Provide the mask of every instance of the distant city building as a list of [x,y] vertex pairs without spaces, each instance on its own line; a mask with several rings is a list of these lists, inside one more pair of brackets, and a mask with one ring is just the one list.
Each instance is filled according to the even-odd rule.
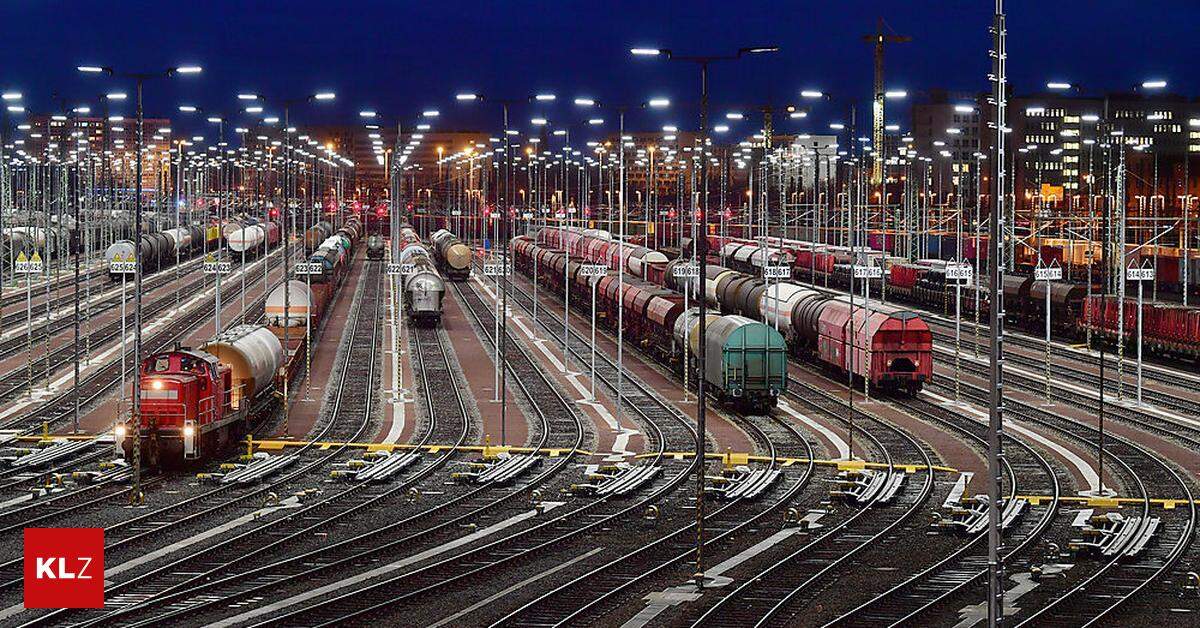
[[[111,164],[118,187],[133,187],[136,162],[131,158],[137,142],[136,119],[116,116],[107,119],[99,117],[73,117],[39,114],[30,116],[27,121],[29,128],[16,141],[21,142],[16,145],[28,157],[43,162],[57,162],[88,158],[99,159],[106,149],[112,159]],[[145,192],[150,193],[158,189],[157,181],[167,167],[165,161],[171,147],[171,120],[160,118],[144,118],[143,123],[143,136],[144,154],[142,184]]]

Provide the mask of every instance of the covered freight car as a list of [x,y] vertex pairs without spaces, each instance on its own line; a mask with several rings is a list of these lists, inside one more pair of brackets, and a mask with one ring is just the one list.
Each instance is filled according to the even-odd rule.
[[823,362],[852,373],[856,379],[869,380],[874,385],[915,394],[932,375],[932,334],[922,319],[915,312],[881,305],[873,305],[869,308],[856,303],[852,308],[847,297],[837,297],[826,301],[820,309],[816,322],[817,352]]
[[707,326],[705,337],[706,352],[703,370],[705,381],[713,387],[713,393],[718,399],[758,412],[765,412],[775,406],[778,396],[787,389],[787,350],[783,336],[771,327],[742,316],[722,316]]

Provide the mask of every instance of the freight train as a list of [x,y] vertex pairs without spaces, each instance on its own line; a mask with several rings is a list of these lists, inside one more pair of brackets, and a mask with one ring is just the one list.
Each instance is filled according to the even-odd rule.
[[[312,249],[307,261],[321,265],[321,272],[309,275],[308,282],[317,284],[338,282],[351,264],[353,249],[362,234],[362,226],[357,218],[349,218],[340,229],[333,231],[332,226],[328,226],[329,235]],[[308,236],[314,234],[315,226],[306,232],[305,239],[307,247],[309,241]]]
[[[689,262],[680,258],[664,264],[665,254],[642,247],[621,247],[604,232],[547,228],[538,233],[538,240],[552,247],[566,241],[571,253],[589,262],[604,263],[615,270],[620,265],[613,250],[634,249],[626,255],[625,269],[632,275],[673,290],[690,290],[703,295],[709,305],[724,313],[760,320],[780,331],[795,355],[813,360],[840,374],[853,373],[854,379],[869,382],[871,387],[914,394],[932,377],[932,335],[927,325],[915,312],[875,302],[866,308],[862,302],[850,304],[848,299],[788,280],[768,284],[761,277],[715,264],[708,265],[701,292],[698,279],[680,280],[675,277],[675,267]],[[787,261],[787,256],[755,256],[747,252],[730,251],[750,266]]]
[[[82,216],[77,224],[72,216],[52,217],[49,227],[41,226],[45,216],[22,211],[5,215],[6,226],[0,233],[0,263],[7,269],[22,252],[28,258],[36,252],[45,260],[48,251],[55,254],[82,253],[86,245],[96,251],[114,241],[131,237],[134,231],[134,221],[123,217],[115,217],[99,212],[90,212]],[[157,232],[156,222],[151,215],[142,223],[145,233]]]
[[[705,336],[699,334],[699,308],[685,309],[684,295],[632,276],[620,281],[617,276],[610,274],[599,279],[595,286],[597,319],[611,328],[616,328],[623,307],[624,337],[671,366],[679,374],[695,369],[704,379],[714,397],[727,404],[755,412],[766,412],[787,389],[787,356],[783,336],[771,327],[745,317],[707,314]],[[560,251],[540,246],[530,238],[523,236],[513,240],[514,267],[532,277],[536,258],[538,280],[560,294],[569,289],[577,298],[571,300],[584,310],[591,307],[592,279],[579,272],[581,264]],[[701,342],[706,347],[705,360],[701,364],[698,357]]]
[[[884,257],[880,251],[859,252],[860,263],[873,263],[885,267],[884,278],[869,280],[871,293],[878,296],[886,288],[887,299],[917,304],[948,315],[954,312],[956,280],[962,283],[960,311],[963,316],[975,316],[976,298],[974,287],[961,280],[946,279],[947,261],[936,259],[910,261]],[[1076,341],[1089,329],[1114,342],[1118,334],[1117,297],[1099,297],[1100,288],[1094,285],[1089,298],[1087,284],[1071,281],[1050,281],[1049,288],[1052,333]],[[785,264],[790,259],[793,279],[819,287],[849,288],[852,256],[849,248],[783,239],[781,248],[777,239],[771,238],[766,248]],[[1200,358],[1200,337],[1189,330],[1200,313],[1200,307],[1143,303],[1143,320],[1152,322],[1144,331],[1147,350],[1167,356],[1188,359]],[[1039,334],[1044,330],[1047,282],[1035,280],[1032,275],[1007,275],[1002,279],[1007,321]],[[726,246],[763,248],[758,244],[746,239],[709,236],[711,251],[727,251]],[[1136,341],[1129,331],[1136,328],[1137,304],[1135,299],[1127,298],[1124,308],[1126,318],[1125,341]],[[988,294],[985,288],[978,294],[979,316],[984,320],[989,310]],[[1112,308],[1112,314],[1101,314],[1105,307]],[[1095,315],[1089,315],[1087,309],[1089,302]],[[863,279],[857,279],[854,284],[861,287]]]
[[[172,267],[179,260],[187,260],[204,250],[215,250],[218,246],[215,238],[215,234],[198,226],[177,228],[155,233],[144,233],[135,249],[134,241],[127,239],[116,241],[107,248],[104,254],[104,259],[110,266],[114,262],[135,260],[135,255],[140,254],[142,268],[144,272],[152,272]],[[109,277],[114,281],[120,281],[123,275],[110,272]]]
[[[306,352],[346,274],[348,264],[343,264],[323,276],[323,282],[310,286],[299,280],[288,281],[288,308],[284,308],[284,286],[280,283],[268,296],[265,308],[266,326],[244,324],[229,329],[197,349],[179,347],[147,356],[139,366],[141,458],[151,467],[178,467],[214,459],[230,444],[248,434],[251,426],[279,404],[277,393],[305,366]],[[127,424],[119,424],[114,431],[127,455],[134,445]],[[347,220],[345,233],[354,236],[348,244],[352,247],[359,231],[358,224]]]
[[402,270],[401,280],[405,311],[410,320],[415,324],[438,324],[441,319],[444,295],[446,286],[429,251],[411,226],[403,225],[400,231],[400,251],[398,260]]
[[472,251],[451,232],[445,229],[441,229],[431,234],[430,241],[433,246],[434,259],[438,268],[449,281],[466,281],[470,277],[472,262]]
[[326,221],[321,221],[314,224],[307,229],[304,234],[304,238],[305,248],[307,252],[312,252],[335,233],[332,224]]

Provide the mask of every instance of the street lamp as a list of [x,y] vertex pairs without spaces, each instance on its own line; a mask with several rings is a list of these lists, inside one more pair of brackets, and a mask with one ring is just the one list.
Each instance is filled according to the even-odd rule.
[[[283,110],[283,126],[284,172],[282,189],[283,193],[283,213],[280,217],[281,221],[281,238],[284,248],[281,263],[283,267],[284,311],[290,313],[290,282],[291,270],[289,265],[291,258],[289,223],[295,218],[292,212],[291,189],[292,142],[291,138],[295,131],[290,125],[290,106],[308,102],[328,102],[336,99],[336,93],[329,91],[313,92],[300,98],[280,100]],[[284,379],[282,395],[284,439],[289,437],[289,382]],[[259,94],[243,94],[238,95],[238,100],[258,102],[265,102],[265,98]],[[284,325],[284,346],[288,347],[290,339],[290,326]],[[264,118],[265,123],[278,122],[278,118]],[[264,282],[267,273],[264,261]],[[246,107],[248,111],[255,107]],[[308,212],[307,207],[305,213],[307,218]]]
[[[179,66],[153,72],[118,73],[110,66],[77,66],[78,71],[87,74],[104,74],[134,79],[136,83],[136,106],[135,201],[135,222],[134,241],[140,243],[143,234],[142,227],[143,216],[142,179],[144,132],[143,83],[150,79],[171,77],[178,74],[189,75],[201,72],[200,66]],[[132,447],[133,464],[131,500],[135,503],[142,503],[140,449],[142,433],[140,410],[140,379],[135,377],[132,398],[132,416],[134,423],[134,441]],[[142,341],[141,306],[142,302],[142,271],[141,246],[135,246],[135,263],[134,284],[135,296],[133,364],[140,369]]]
[[[735,53],[724,55],[696,55],[676,56],[669,50],[653,48],[632,48],[630,52],[636,56],[664,56],[669,59],[698,65],[700,72],[700,137],[701,151],[706,151],[708,144],[708,70],[711,63],[736,60],[748,54],[774,53],[780,49],[776,46],[740,47]],[[698,377],[698,394],[696,452],[696,475],[697,479],[696,510],[697,535],[694,577],[699,588],[704,586],[703,552],[706,428],[705,422],[706,414],[705,383],[703,377]],[[699,282],[704,282],[706,277],[707,231],[707,193],[700,196],[699,220],[702,231],[695,240],[699,265]],[[699,335],[702,340],[706,334],[706,303],[702,297],[699,301]],[[708,159],[701,159],[701,180],[707,192],[708,175]],[[706,358],[706,342],[700,342],[698,359],[702,369]]]
[[[227,201],[222,195],[226,190],[222,190],[221,184],[224,179],[226,156],[223,151],[217,151],[218,166],[220,174],[217,179],[216,191],[218,202],[218,211],[217,222],[221,222],[221,211],[228,218]],[[222,324],[221,313],[222,308],[221,293],[222,273],[218,271],[215,275],[214,328],[214,336],[219,336],[222,332]],[[208,115],[205,121],[218,125],[218,147],[225,143],[224,128],[225,118],[221,115]],[[177,247],[175,254],[176,258],[174,270],[176,285],[176,300],[177,306],[180,298],[179,273],[180,252]],[[244,321],[246,317],[245,286],[245,273],[242,273],[241,317]],[[203,109],[190,105],[184,105],[179,107],[180,112],[191,113],[204,113]],[[180,205],[177,201],[175,205],[175,218],[176,228],[180,227],[181,220],[180,211]],[[245,251],[243,246],[241,263],[245,265]],[[203,138],[193,138],[195,142],[200,142]],[[182,150],[180,156],[180,168],[182,168]],[[221,254],[218,250],[217,259],[220,260]],[[210,253],[205,249],[204,254]],[[204,245],[207,246],[207,238]]]

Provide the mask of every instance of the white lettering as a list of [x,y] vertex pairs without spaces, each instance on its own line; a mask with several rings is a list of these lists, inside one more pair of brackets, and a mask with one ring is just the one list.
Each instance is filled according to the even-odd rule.
[[36,557],[36,579],[53,579],[56,577],[51,569],[54,562],[62,559]]

